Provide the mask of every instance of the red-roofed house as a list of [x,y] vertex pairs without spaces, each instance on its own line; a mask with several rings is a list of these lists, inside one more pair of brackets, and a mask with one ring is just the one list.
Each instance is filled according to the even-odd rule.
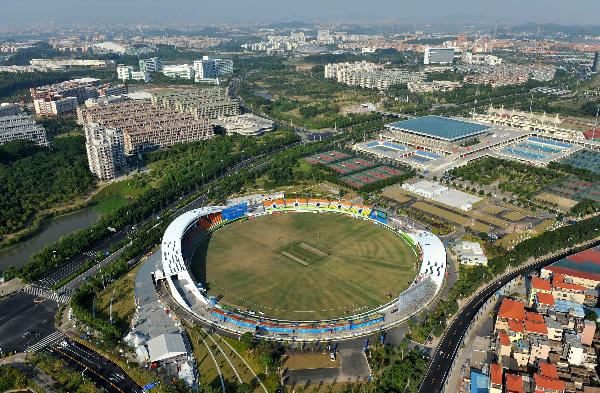
[[535,389],[543,392],[550,393],[563,393],[565,388],[565,382],[560,380],[557,378],[552,378],[539,373],[534,374]]
[[524,324],[525,332],[528,334],[534,334],[542,336],[547,337],[548,333],[547,327],[545,323],[544,322],[540,323],[528,320],[526,320]]
[[570,282],[566,282],[564,274],[555,274],[552,283],[553,287],[553,291],[552,293],[555,299],[560,299],[570,301],[581,304],[584,304],[585,300],[586,287],[582,285],[576,284]]
[[542,315],[536,312],[532,312],[528,311],[527,313],[526,311],[526,315],[525,319],[536,323],[544,323],[544,319]]
[[545,313],[550,309],[554,308],[554,298],[552,294],[542,293],[540,292],[536,294],[534,304],[535,307],[538,312]]
[[550,378],[559,379],[558,372],[556,365],[544,362],[540,362],[539,365],[540,373],[545,376]]
[[506,387],[506,392],[509,393],[524,393],[524,391],[522,377],[519,375],[510,374],[506,373],[505,375],[506,381],[505,385]]
[[507,324],[508,328],[507,327],[506,331],[508,334],[511,341],[512,342],[517,341],[523,338],[524,330],[523,322],[520,321],[508,320]]
[[552,288],[551,285],[550,280],[537,277],[533,277],[531,281],[531,285],[529,301],[529,305],[532,306],[534,303],[536,294],[540,293],[544,293],[548,294],[552,292]]
[[499,331],[498,335],[499,341],[500,350],[499,351],[499,356],[501,357],[506,356],[510,356],[511,354],[511,348],[512,348],[510,339],[508,335],[505,331]]
[[502,393],[503,387],[503,374],[501,365],[493,362],[490,366],[490,386],[489,393]]
[[525,313],[524,304],[521,302],[513,300],[508,298],[504,298],[499,309],[496,321],[495,328],[497,330],[508,330],[508,321],[523,321],[525,317]]

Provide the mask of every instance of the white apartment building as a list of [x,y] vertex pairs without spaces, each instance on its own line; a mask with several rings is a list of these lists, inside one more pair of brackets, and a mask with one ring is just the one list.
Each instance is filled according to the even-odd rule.
[[194,67],[187,64],[182,64],[178,65],[167,65],[163,66],[162,71],[163,75],[173,78],[188,79],[194,79],[195,75],[195,71]]
[[86,149],[90,171],[102,181],[113,179],[117,176],[118,170],[125,165],[124,142],[123,133],[120,129],[106,127],[96,123],[86,123],[84,128],[86,139]]
[[33,101],[35,110],[37,115],[42,116],[56,116],[62,113],[72,112],[76,110],[78,105],[78,99],[75,97],[67,97],[49,101],[44,99],[36,99]]
[[123,81],[132,80],[141,80],[145,82],[150,81],[150,76],[149,72],[145,71],[135,71],[134,67],[126,65],[119,65],[117,68],[117,73],[118,79]]
[[358,86],[366,88],[382,90],[388,89],[391,85],[403,83],[420,82],[426,78],[424,72],[415,72],[407,70],[394,68],[395,69],[385,69],[383,65],[362,61],[364,62],[328,64],[325,67],[324,74],[325,78],[335,78],[339,83],[343,83],[352,86]]
[[227,116],[234,116],[240,114],[240,106],[237,99],[229,97],[224,89],[219,87],[211,87],[211,88],[187,90],[169,92],[157,93],[153,95],[152,100],[153,104],[179,112],[192,114],[197,119],[204,118],[215,119]]
[[20,113],[20,114],[4,116],[0,116],[0,145],[16,140],[30,140],[41,146],[45,146],[49,145],[44,127],[38,124],[28,115]]
[[454,58],[455,48],[435,47],[426,47],[424,54],[424,65],[433,64],[453,64]]
[[203,56],[202,60],[194,61],[195,81],[198,82],[212,82],[220,77],[233,73],[233,61],[228,59],[215,58],[211,58],[207,56]]
[[324,77],[327,78],[337,79],[337,81],[343,83],[344,75],[349,72],[382,70],[384,68],[383,65],[382,65],[364,61],[360,62],[356,62],[352,63],[348,62],[342,63],[330,63],[325,65],[324,70]]
[[21,112],[20,108],[18,104],[8,103],[4,103],[0,104],[0,117],[5,116],[16,115],[20,113]]
[[306,38],[304,32],[293,32],[291,33],[290,34],[290,40],[291,40],[298,43],[304,43],[306,42]]
[[415,82],[409,82],[407,85],[409,91],[415,93],[428,93],[436,91],[441,91],[445,92],[447,91],[451,91],[457,88],[462,87],[462,83],[453,81],[433,81],[429,82],[425,81],[419,81]]
[[30,59],[30,66],[49,68],[47,69],[62,69],[74,67],[85,67],[106,68],[115,66],[115,60],[83,59]]
[[140,59],[139,62],[139,68],[141,72],[159,72],[163,67],[161,59],[158,57],[151,57],[153,58],[144,59]]

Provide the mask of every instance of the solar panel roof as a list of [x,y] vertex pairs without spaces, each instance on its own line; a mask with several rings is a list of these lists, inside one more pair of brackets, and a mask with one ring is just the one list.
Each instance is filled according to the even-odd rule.
[[447,141],[453,141],[480,134],[490,127],[488,126],[470,122],[437,116],[427,116],[418,118],[395,122],[387,125],[388,128],[400,130]]

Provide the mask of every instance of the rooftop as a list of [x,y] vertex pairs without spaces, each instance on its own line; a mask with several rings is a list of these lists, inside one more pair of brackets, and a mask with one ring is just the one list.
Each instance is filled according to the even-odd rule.
[[181,333],[171,333],[169,334],[163,334],[152,339],[147,343],[151,361],[158,361],[167,359],[186,354],[187,352]]
[[554,298],[552,294],[542,293],[537,293],[536,295],[537,301],[539,304],[550,305],[554,305]]
[[425,117],[395,122],[387,125],[387,127],[393,130],[400,130],[447,141],[453,141],[481,134],[487,130],[489,126],[476,123],[437,116],[425,116]]
[[551,378],[538,373],[533,376],[534,377],[536,389],[539,389],[543,391],[563,391],[565,388],[565,382],[560,380],[556,378]]
[[546,324],[543,322],[541,323],[528,320],[526,320],[524,324],[525,328],[525,329],[528,333],[532,333],[536,334],[545,335],[548,333]]
[[471,381],[470,392],[473,393],[488,393],[488,376],[479,372],[472,370],[470,376]]
[[490,379],[492,384],[498,385],[502,385],[502,369],[501,365],[496,363],[492,363],[490,366]]
[[522,377],[520,375],[508,374],[507,372],[506,377],[506,383],[507,393],[524,393]]
[[531,283],[532,287],[538,290],[541,290],[550,292],[551,290],[551,285],[549,280],[538,278],[540,277],[533,277]]
[[524,303],[507,298],[503,299],[503,300],[498,313],[498,318],[503,318],[521,321],[525,319],[525,314]]
[[538,364],[540,369],[541,374],[550,378],[558,378],[558,373],[556,365],[548,363],[542,362]]
[[561,274],[568,275],[585,279],[600,281],[600,249],[597,247],[583,251],[571,256],[564,258],[545,269]]

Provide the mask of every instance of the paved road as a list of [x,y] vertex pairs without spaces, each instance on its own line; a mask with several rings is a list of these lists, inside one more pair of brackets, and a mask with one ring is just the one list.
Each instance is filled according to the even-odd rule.
[[[535,263],[518,269],[498,279],[486,287],[475,296],[458,313],[455,318],[447,328],[440,342],[435,351],[426,374],[421,384],[419,393],[435,393],[442,392],[443,387],[453,361],[468,327],[478,311],[488,299],[511,280],[521,275],[527,275],[568,255],[574,253],[573,249],[558,256],[541,260]],[[588,248],[594,245],[600,244],[599,240],[584,248]]]
[[[135,227],[139,227],[149,222],[156,217],[153,215],[138,223],[133,227],[129,226],[119,231],[87,251],[63,264],[47,274],[42,278],[35,282],[35,285],[44,288],[50,288],[62,280],[77,272],[84,264],[86,260],[90,258],[89,255],[94,255],[98,252],[104,252],[109,251],[110,247],[128,237],[135,231]],[[283,146],[269,153],[258,156],[248,158],[224,170],[223,173],[205,184],[202,188],[207,189],[213,184],[226,177],[241,170],[254,170],[271,161],[268,157],[299,144],[297,142],[286,146]],[[87,271],[83,273],[59,290],[59,292],[71,293],[84,282],[86,278],[94,275],[103,267],[118,258],[124,249],[124,247],[116,251]],[[190,195],[183,196],[178,200],[174,201],[163,209],[156,215],[161,215],[168,211],[172,210],[175,216],[192,209],[202,206],[207,198],[206,194],[200,194],[192,201],[186,205],[178,209],[174,209],[179,202]]]
[[84,346],[69,339],[66,339],[45,349],[44,352],[63,360],[71,367],[80,372],[92,381],[99,387],[110,393],[141,393],[142,390],[121,368],[111,361],[97,354]]
[[58,304],[54,301],[47,299],[36,301],[36,296],[26,293],[20,292],[8,297],[0,300],[0,351],[5,354],[16,351],[20,352],[55,332],[54,321],[54,316],[58,308]]

